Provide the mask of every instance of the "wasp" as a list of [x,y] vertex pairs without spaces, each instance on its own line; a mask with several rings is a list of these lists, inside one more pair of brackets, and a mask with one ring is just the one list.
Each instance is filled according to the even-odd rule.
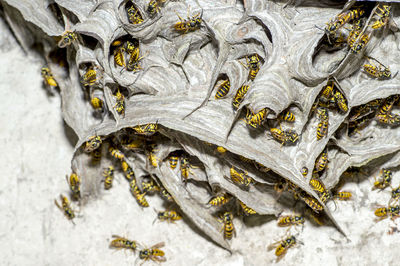
[[80,197],[80,187],[81,181],[79,177],[76,173],[72,173],[68,180],[68,176],[66,176],[67,181],[70,188],[72,192],[73,197],[72,198],[76,200],[78,200]]
[[288,144],[294,144],[298,141],[299,137],[297,133],[295,131],[289,130],[284,131],[277,128],[270,128],[271,135],[283,145]]
[[392,178],[392,173],[391,171],[386,169],[382,169],[381,172],[381,177],[379,180],[375,180],[374,184],[373,189],[381,189],[381,190],[386,188],[386,187],[390,186]]
[[305,177],[308,175],[308,168],[307,167],[303,167],[301,170],[302,175]]
[[145,197],[145,194],[147,193],[142,193],[136,183],[136,180],[134,179],[133,178],[130,182],[130,191],[131,193],[135,198],[140,206],[145,207],[149,207],[149,205]]
[[117,159],[122,160],[125,158],[125,155],[118,149],[114,147],[110,146],[109,149],[109,153],[110,151],[111,156]]
[[300,197],[313,211],[318,213],[319,212],[325,208],[315,199],[315,198],[311,196],[307,193],[305,191],[301,191],[301,192],[296,194],[296,197]]
[[290,192],[295,192],[295,194],[298,187],[295,184],[290,181],[285,179],[286,178],[280,178],[276,184],[275,182],[274,189],[278,194],[280,194],[284,191],[287,190]]
[[99,136],[91,136],[87,142],[85,144],[84,151],[89,153],[97,149],[101,146],[102,142],[102,138]]
[[111,188],[112,187],[112,183],[114,178],[114,168],[111,166],[110,166],[104,170],[103,173],[104,178],[105,176],[104,183],[104,188],[107,190]]
[[101,160],[102,156],[102,152],[101,148],[99,149],[97,149],[91,152],[92,162],[94,164],[98,163]]
[[150,150],[152,151],[148,152],[148,159],[150,163],[153,167],[157,167],[158,165],[157,159],[158,159],[154,153],[154,150]]
[[249,75],[248,78],[250,80],[254,80],[259,71],[260,67],[260,59],[258,55],[259,54],[254,54],[249,57],[250,56],[246,56],[246,63],[245,67],[249,69],[250,69]]
[[150,136],[156,133],[158,127],[157,124],[150,123],[148,124],[142,125],[138,125],[134,127],[133,128],[133,129],[137,134],[146,136]]
[[232,103],[234,109],[238,109],[240,104],[241,104],[249,88],[249,86],[247,85],[242,85],[237,91]]
[[41,74],[45,82],[48,86],[57,87],[58,85],[56,81],[53,76],[53,75],[48,67],[42,67],[41,72]]
[[223,193],[219,195],[211,198],[208,203],[209,205],[216,206],[220,206],[224,205],[230,201],[231,200],[231,196],[230,195],[226,193]]
[[247,187],[252,183],[253,183],[253,179],[247,175],[247,172],[241,172],[234,169],[236,168],[232,167],[231,167],[230,171],[230,175],[233,182],[240,185]]
[[353,193],[344,191],[340,191],[338,192],[333,196],[336,198],[336,199],[344,201],[346,200],[350,200],[352,198],[352,194]]
[[228,93],[230,89],[230,83],[229,79],[227,79],[222,82],[217,91],[215,97],[215,99],[219,99],[225,97]]
[[329,121],[329,117],[328,112],[326,108],[318,108],[317,111],[317,117],[318,117],[320,121],[317,127],[317,140],[320,140],[327,135],[328,131]]
[[166,1],[167,0],[150,0],[150,1],[147,7],[147,12],[151,15],[153,15],[157,13],[161,10],[160,5]]
[[[367,57],[369,62],[369,64],[364,64],[363,66],[363,70],[371,76],[376,78],[380,80],[383,80],[392,78],[391,72],[389,68],[384,65],[374,58],[371,57]],[[375,63],[371,61],[373,60],[378,64],[373,64]]]
[[316,171],[320,172],[324,170],[326,168],[328,161],[328,153],[326,149],[320,154],[320,155],[317,159],[316,164],[315,162],[315,167]]
[[174,201],[171,195],[165,188],[161,188],[160,193],[163,198],[170,202],[174,202]]
[[268,113],[269,112],[267,108],[263,108],[263,109],[258,112],[259,113],[253,114],[253,112],[251,110],[247,109],[246,122],[249,125],[254,128],[257,128],[262,125]]
[[127,9],[127,13],[129,22],[133,24],[139,24],[143,22],[144,21],[142,16],[137,8],[133,5]]
[[179,156],[175,155],[176,154],[171,154],[168,159],[169,160],[169,164],[171,168],[171,169],[175,169],[179,160]]
[[55,201],[54,201],[56,205],[60,210],[64,212],[64,214],[67,218],[68,219],[72,221],[73,225],[75,223],[71,220],[74,219],[75,218],[75,214],[73,210],[71,209],[70,204],[68,198],[60,194],[61,203],[61,207],[59,204],[56,199]]
[[285,227],[295,225],[303,225],[305,221],[304,217],[297,215],[290,215],[286,216],[283,216],[279,218],[278,222],[278,226],[283,227]]
[[164,221],[173,222],[181,219],[182,217],[175,211],[172,210],[168,211],[159,211],[157,215],[157,218],[162,221]]
[[291,112],[288,110],[281,112],[278,116],[278,120],[282,121],[291,122],[295,122],[295,115]]
[[391,197],[391,201],[396,201],[400,199],[400,186],[396,187],[398,188],[392,188]]
[[393,125],[391,126],[396,126],[400,124],[400,116],[398,115],[384,114],[378,114],[376,117],[378,121],[384,124]]
[[141,57],[139,57],[140,53],[140,51],[139,47],[134,47],[132,53],[131,51],[130,55],[126,68],[129,71],[134,71],[134,72],[139,70],[143,68],[139,64],[141,60],[147,56],[147,54]]
[[337,31],[338,30],[351,20],[357,20],[366,12],[362,9],[352,9],[354,10],[349,10],[339,14],[332,20],[328,23],[325,29],[328,35],[335,36]]
[[165,262],[166,260],[164,250],[163,252],[160,248],[164,247],[164,242],[160,242],[152,246],[151,248],[147,249],[148,248],[140,250],[139,254],[139,258],[144,260],[146,261],[150,259],[156,262]]
[[335,85],[335,83],[333,79],[329,79],[327,83],[323,88],[321,91],[320,96],[320,100],[324,102],[328,102],[331,97],[332,97]]
[[371,26],[374,29],[378,29],[385,26],[388,22],[390,14],[391,8],[391,6],[387,5],[382,5],[382,9],[381,7],[378,7],[376,13],[379,17]]
[[98,72],[96,70],[97,66],[90,66],[87,70],[85,74],[82,76],[81,81],[82,85],[85,86],[91,86],[95,84],[97,80],[97,76]]
[[240,205],[241,206],[243,211],[246,216],[256,214],[258,213],[253,209],[249,207],[245,204],[242,201],[238,200]]
[[189,12],[188,10],[188,15],[186,20],[181,17],[177,14],[177,15],[180,20],[180,22],[178,22],[175,24],[174,25],[174,29],[178,32],[185,34],[190,31],[194,31],[200,28],[202,21],[202,12],[195,15],[191,17],[189,17]]
[[396,206],[391,206],[378,208],[374,211],[375,215],[375,216],[379,217],[378,221],[382,220],[388,217],[389,217],[393,220],[400,216],[400,206],[398,205]]
[[112,235],[113,239],[110,244],[110,248],[123,249],[121,248],[127,249],[131,249],[129,250],[135,251],[137,247],[137,245],[136,241],[128,240],[127,238],[121,237],[117,235]]
[[379,114],[384,115],[385,115],[389,114],[395,102],[398,100],[399,96],[395,95],[394,97],[390,97],[385,100],[385,101],[381,106],[379,110]]
[[124,59],[125,48],[122,46],[118,46],[114,51],[114,62],[115,66],[118,65],[118,66],[125,67],[125,57]]
[[288,249],[296,245],[296,239],[294,236],[290,236],[281,241],[279,241],[268,246],[269,251],[270,250],[274,248],[276,248],[275,251],[275,255],[278,257],[277,260],[278,261],[285,255]]
[[135,177],[134,171],[133,170],[124,159],[123,161],[122,159],[121,166],[127,180],[130,181],[134,179]]
[[370,40],[370,36],[367,34],[362,34],[362,35],[356,38],[354,42],[350,45],[350,51],[353,53],[359,53],[365,46],[369,41]]
[[151,179],[148,181],[142,181],[142,189],[143,193],[149,193],[157,191],[160,191],[160,187]]
[[330,191],[326,190],[321,193],[320,194],[320,200],[324,203],[325,203],[330,199],[332,198],[332,193]]
[[102,111],[103,109],[104,103],[103,96],[103,92],[100,90],[94,90],[92,94],[91,93],[91,98],[90,102],[92,106],[95,111]]
[[60,41],[58,43],[58,47],[63,48],[72,44],[77,38],[77,36],[75,32],[69,31],[65,31],[61,37]]
[[223,224],[221,231],[223,230],[224,232],[224,239],[232,239],[233,234],[235,234],[235,229],[233,223],[233,214],[230,212],[224,212],[220,217],[218,220],[219,222]]
[[313,189],[314,190],[320,193],[324,193],[326,190],[326,189],[323,183],[318,179],[313,177],[313,179],[312,177],[309,183]]
[[340,111],[345,113],[346,112],[348,111],[348,106],[347,101],[344,97],[342,93],[340,91],[336,91],[333,95],[334,102],[335,102]]

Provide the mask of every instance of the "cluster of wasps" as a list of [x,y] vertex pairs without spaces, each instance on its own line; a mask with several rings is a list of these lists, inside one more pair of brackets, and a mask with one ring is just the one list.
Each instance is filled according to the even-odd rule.
[[[351,53],[357,54],[364,50],[370,39],[372,32],[383,28],[389,24],[391,13],[391,8],[390,4],[380,3],[376,8],[372,17],[372,24],[366,25],[365,24],[367,17],[371,12],[368,4],[358,4],[351,8],[337,15],[328,22],[324,30],[326,34],[329,48],[342,48],[347,45],[349,48]],[[373,72],[367,72],[373,76]],[[377,67],[374,71],[379,70]]]
[[[392,189],[390,198],[386,206],[381,206],[375,209],[374,213],[377,218],[377,222],[389,217],[394,220],[400,216],[400,185],[397,187],[392,187],[392,180],[393,174],[391,170],[384,168],[380,170],[380,175],[375,181],[373,185],[372,190],[377,190],[382,191],[389,187]],[[393,233],[390,230],[389,233]]]
[[380,125],[395,127],[400,125],[400,116],[392,112],[394,107],[400,107],[400,95],[393,95],[386,98],[373,100],[363,105],[352,108],[348,120],[348,133],[350,136],[358,133],[367,126],[375,119]]
[[[188,13],[186,19],[182,18],[178,13],[179,22],[176,22],[172,27],[177,33],[184,34],[197,30],[201,27],[202,21],[202,11],[194,15],[190,16],[190,8],[188,8]],[[127,16],[129,23],[134,24],[140,24],[144,22],[144,17],[139,10],[132,1],[128,1],[125,7],[126,9]],[[148,4],[146,9],[147,15],[151,18],[161,11],[161,7],[164,6],[167,0],[150,0]]]
[[130,240],[124,237],[116,235],[112,235],[113,239],[109,245],[110,248],[119,250],[122,249],[129,250],[135,252],[139,248],[139,255],[137,260],[143,260],[143,262],[150,260],[158,263],[167,261],[165,257],[165,252],[161,248],[165,246],[165,243],[163,242],[158,243],[148,248],[134,240]]
[[[251,82],[255,79],[260,69],[263,59],[257,54],[252,54],[245,57],[246,61],[246,64],[240,62],[245,68],[249,70],[248,81],[239,88],[237,89],[232,101],[233,110],[237,111],[245,98],[248,91],[249,91]],[[287,130],[282,130],[280,123],[282,121],[290,123],[295,123],[295,115],[288,108],[280,113],[277,118],[280,127],[270,127],[270,132],[271,136],[283,145],[288,145],[295,144],[299,139],[299,135],[294,131],[289,129]],[[246,107],[246,113],[245,122],[251,129],[256,129],[263,125],[270,110],[267,108],[263,108],[254,113],[250,108]],[[223,99],[229,94],[231,84],[229,79],[226,75],[222,75],[223,78],[218,82],[217,90],[215,95],[215,99]]]
[[230,209],[236,210],[237,215],[242,214],[246,216],[257,214],[257,212],[238,199],[232,195],[226,192],[221,190],[216,193],[210,199],[207,204],[215,208],[218,208],[217,216],[217,220],[221,223],[221,230],[225,239],[231,240],[233,236],[236,236],[236,231],[233,223],[234,215]]

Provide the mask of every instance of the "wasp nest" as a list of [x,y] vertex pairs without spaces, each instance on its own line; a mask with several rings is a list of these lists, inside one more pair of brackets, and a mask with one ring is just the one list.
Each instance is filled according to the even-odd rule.
[[[80,190],[75,188],[75,195],[84,204],[112,186],[112,165],[116,171],[124,172],[131,186],[126,185],[141,206],[148,207],[146,198],[152,188],[176,203],[182,212],[203,232],[222,247],[230,249],[231,232],[220,233],[221,223],[216,219],[223,211],[232,213],[223,217],[224,222],[239,214],[278,215],[296,199],[315,212],[324,212],[339,231],[344,232],[331,213],[329,201],[335,196],[330,190],[334,190],[346,170],[373,164],[392,168],[398,165],[400,144],[399,131],[400,117],[396,112],[399,105],[400,77],[395,72],[400,69],[400,48],[392,43],[398,43],[399,4],[386,2],[300,1],[286,6],[278,1],[253,0],[187,1],[154,1],[98,0],[55,0],[52,4],[39,0],[3,1],[5,15],[21,45],[26,49],[35,44],[46,59],[47,66],[42,73],[49,86],[58,86],[62,99],[62,109],[66,123],[74,130],[79,139],[72,160],[72,170],[80,179]],[[294,197],[279,197],[281,189],[289,191]]]

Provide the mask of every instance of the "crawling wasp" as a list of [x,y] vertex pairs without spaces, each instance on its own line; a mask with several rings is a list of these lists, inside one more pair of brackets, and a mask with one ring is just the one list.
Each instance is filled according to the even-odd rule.
[[67,181],[73,196],[71,197],[75,200],[78,200],[80,197],[80,187],[81,181],[79,177],[76,173],[72,173],[68,180],[68,176],[66,176]]
[[42,67],[41,72],[41,74],[45,82],[48,86],[57,87],[58,85],[56,81],[53,76],[53,75],[48,67]]
[[143,69],[142,68],[139,63],[143,58],[147,56],[147,54],[141,57],[139,57],[140,55],[140,51],[139,47],[135,47],[131,53],[127,64],[125,68],[129,71],[133,71],[135,72],[141,69]]
[[286,216],[283,216],[279,218],[278,222],[278,226],[283,227],[285,227],[295,225],[303,225],[305,221],[304,217],[297,215],[290,215]]
[[155,183],[153,179],[149,179],[151,180],[143,180],[142,183],[142,189],[143,193],[150,193],[158,191],[160,191],[160,187]]
[[71,220],[74,219],[75,218],[75,214],[73,210],[71,209],[70,204],[68,198],[60,194],[61,203],[61,207],[59,204],[56,199],[54,201],[56,205],[64,214],[67,218],[68,219],[72,221],[73,225],[75,223]]
[[153,15],[159,12],[161,10],[160,6],[167,0],[150,0],[150,1],[147,7],[147,12],[151,15]]
[[237,91],[232,103],[234,109],[238,109],[240,104],[241,104],[244,99],[245,96],[249,88],[249,86],[247,85],[242,85]]
[[296,245],[296,239],[294,236],[291,236],[287,237],[283,240],[279,241],[268,246],[268,250],[275,248],[275,254],[277,257],[277,261],[278,261],[283,258],[283,257],[287,252],[288,249]]
[[197,14],[191,17],[189,15],[189,9],[188,11],[188,15],[186,20],[177,14],[177,15],[180,20],[180,22],[178,22],[175,24],[174,25],[174,29],[178,32],[185,34],[190,31],[194,31],[200,28],[202,21],[202,14],[203,12]]
[[[374,58],[370,57],[367,57],[369,62],[369,64],[364,64],[363,67],[364,71],[373,77],[381,80],[388,79],[392,78],[391,72],[389,68],[384,65]],[[373,64],[375,63],[371,61],[373,60],[378,64]]]
[[242,172],[237,170],[233,167],[231,167],[230,171],[230,175],[233,182],[242,186],[248,187],[249,185],[253,183],[253,179],[247,175],[247,172]]
[[317,140],[320,140],[327,135],[328,131],[329,121],[329,115],[327,109],[323,108],[318,108],[317,111],[317,116],[319,119],[320,120],[318,125],[317,128]]
[[98,67],[96,66],[90,66],[87,70],[85,74],[82,76],[81,81],[82,85],[85,86],[91,86],[95,84],[96,84],[97,80],[97,73],[96,69],[98,69]]
[[133,130],[137,133],[136,134],[147,136],[150,136],[157,132],[158,126],[158,125],[153,123],[149,123],[149,124],[142,125],[138,125],[134,127],[133,126]]
[[280,129],[276,128],[270,128],[271,136],[272,134],[273,138],[280,142],[281,142],[282,145],[289,144],[294,144],[298,141],[299,137],[297,133],[294,131],[290,130],[286,130],[284,131]]
[[118,149],[112,146],[109,147],[109,151],[111,155],[111,156],[117,159],[122,160],[125,158],[125,155]]
[[288,110],[281,112],[278,116],[278,120],[282,121],[291,122],[295,122],[295,115],[291,112]]
[[352,193],[350,192],[344,191],[340,191],[338,192],[334,195],[334,199],[335,198],[339,200],[345,201],[346,200],[350,200],[352,197]]
[[130,191],[132,195],[133,195],[140,206],[145,207],[149,207],[149,205],[145,197],[145,194],[147,193],[142,193],[136,183],[136,180],[134,179],[133,178],[130,182]]
[[315,167],[316,171],[320,172],[324,170],[326,168],[328,161],[328,154],[327,149],[324,149],[324,150],[317,159],[316,164],[315,162]]
[[226,212],[222,214],[218,220],[220,222],[223,224],[221,231],[223,230],[224,232],[224,238],[227,239],[232,239],[233,234],[235,234],[235,229],[233,223],[233,214],[230,212]]
[[219,99],[225,97],[228,93],[230,89],[230,83],[229,79],[225,80],[220,84],[220,85],[216,93],[215,98],[215,99]]
[[68,31],[69,30],[65,31],[61,37],[60,41],[58,43],[58,47],[63,48],[72,44],[77,38],[76,32]]
[[259,54],[254,54],[249,57],[250,56],[246,56],[246,63],[245,67],[249,69],[250,69],[249,75],[248,78],[250,80],[254,80],[259,71],[260,67],[260,59],[258,55]]
[[164,242],[161,242],[154,245],[150,248],[148,248],[140,250],[139,254],[139,258],[146,261],[150,259],[151,260],[155,262],[165,262],[166,260],[164,250],[163,252],[160,248],[164,247]]
[[392,6],[386,5],[382,5],[382,8],[380,7],[377,8],[376,15],[380,16],[379,17],[371,26],[373,29],[378,29],[385,26],[388,23],[390,15],[391,7]]
[[390,186],[392,178],[392,173],[390,170],[386,169],[383,169],[379,172],[381,172],[381,177],[377,180],[375,180],[374,184],[373,189],[381,189],[381,190],[386,188],[386,187]]
[[264,108],[255,114],[249,109],[247,109],[246,119],[246,123],[252,127],[255,128],[257,128],[262,125],[268,113],[269,112],[267,108]]
[[102,142],[102,138],[99,136],[91,136],[87,142],[86,141],[85,146],[84,148],[85,152],[91,152],[97,149],[101,146]]
[[388,217],[389,217],[393,220],[400,216],[400,206],[398,205],[396,206],[381,207],[376,209],[375,208],[374,214],[375,212],[375,216],[379,217],[378,221],[382,220]]
[[125,113],[125,103],[124,99],[125,99],[124,95],[121,93],[119,89],[118,89],[115,95],[116,99],[116,104],[114,106],[115,109],[118,114],[123,116]]
[[133,170],[124,159],[123,161],[122,159],[121,166],[127,180],[130,181],[134,179],[135,177],[134,171]]
[[230,195],[226,193],[223,193],[210,199],[208,203],[209,204],[213,206],[220,206],[224,205],[230,201],[231,200],[231,196]]
[[104,178],[105,176],[104,183],[104,189],[108,190],[109,189],[112,187],[112,183],[114,178],[114,167],[112,166],[110,166],[104,170],[103,173]]
[[182,217],[175,211],[172,210],[168,211],[160,211],[157,213],[157,217],[160,221],[164,221],[173,222],[182,219]]
[[242,201],[238,200],[241,207],[243,211],[243,212],[246,216],[256,214],[258,213],[253,209],[249,207],[244,203]]
[[123,249],[121,248],[127,249],[131,249],[129,250],[135,251],[137,247],[137,243],[134,241],[126,239],[128,238],[117,236],[119,235],[112,235],[113,239],[110,244],[110,248]]

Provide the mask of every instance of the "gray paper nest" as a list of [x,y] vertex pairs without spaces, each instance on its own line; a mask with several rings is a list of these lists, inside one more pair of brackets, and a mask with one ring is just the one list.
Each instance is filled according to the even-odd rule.
[[[146,11],[148,1],[138,0],[133,3],[143,16],[143,23],[130,24],[126,15],[125,5],[129,1],[117,0],[53,0],[2,0],[6,18],[20,43],[27,52],[33,44],[40,44],[40,50],[46,59],[57,47],[56,37],[68,30],[74,31],[81,37],[65,49],[68,64],[62,67],[57,63],[47,60],[60,89],[64,119],[79,138],[72,161],[72,170],[82,177],[82,203],[102,192],[101,182],[103,169],[113,163],[111,158],[104,157],[98,166],[91,166],[89,155],[81,148],[92,135],[113,139],[114,145],[118,145],[118,139],[133,126],[154,123],[158,125],[156,153],[159,165],[153,168],[144,152],[123,150],[127,161],[134,171],[139,184],[143,177],[151,175],[169,192],[184,214],[211,239],[226,249],[231,247],[220,232],[221,225],[215,218],[216,209],[206,205],[210,197],[219,191],[226,191],[262,215],[278,215],[288,206],[280,202],[272,186],[282,176],[314,197],[319,198],[309,185],[311,171],[304,178],[301,172],[302,167],[313,169],[315,161],[324,149],[328,149],[329,165],[322,178],[328,190],[335,187],[346,170],[351,167],[362,167],[373,161],[388,168],[399,166],[400,132],[398,128],[382,125],[374,121],[354,136],[347,135],[348,114],[329,110],[329,128],[327,137],[317,141],[316,132],[318,121],[310,110],[329,77],[336,77],[350,108],[400,93],[400,74],[389,80],[373,79],[360,70],[365,61],[364,54],[380,59],[395,72],[400,70],[399,32],[386,27],[374,32],[365,50],[360,54],[350,54],[348,47],[329,52],[321,44],[326,35],[321,29],[330,19],[353,5],[355,1],[301,1],[295,6],[283,7],[286,2],[258,0],[233,1],[229,0],[167,1],[155,16],[149,17]],[[110,46],[112,42],[124,36],[130,36],[139,41],[141,54],[147,54],[141,62],[142,70],[135,72],[123,71],[115,65]],[[104,72],[96,87],[101,90],[107,107],[102,116],[95,115],[88,99],[91,88],[83,87],[80,80],[89,64],[97,66]],[[271,137],[268,128],[282,111],[288,108],[296,115],[295,124],[282,123],[283,128],[296,131],[301,137],[295,145],[283,146]],[[188,182],[182,182],[178,166],[174,171],[168,165],[168,154],[182,149],[202,166],[192,169]],[[191,14],[202,12],[203,23],[201,29],[180,35],[172,27],[178,20],[176,13],[185,18],[190,5]],[[253,130],[241,118],[246,107],[255,113],[267,107],[268,115],[263,127]],[[246,190],[231,181],[229,171],[232,166],[248,172],[255,182]],[[249,70],[245,68],[246,56],[257,53],[263,61],[255,81],[248,81]],[[125,115],[121,116],[114,109],[116,99],[113,95],[116,87],[125,88]],[[222,74],[228,77],[232,86],[228,95],[221,100],[214,97]],[[245,83],[251,86],[237,112],[232,107],[232,100],[237,89]],[[240,156],[253,160],[272,170],[266,173],[241,160]],[[400,5],[392,2],[392,21],[399,25]],[[340,231],[344,232],[326,206],[325,212]],[[217,152],[218,145],[227,149],[226,153]]]

